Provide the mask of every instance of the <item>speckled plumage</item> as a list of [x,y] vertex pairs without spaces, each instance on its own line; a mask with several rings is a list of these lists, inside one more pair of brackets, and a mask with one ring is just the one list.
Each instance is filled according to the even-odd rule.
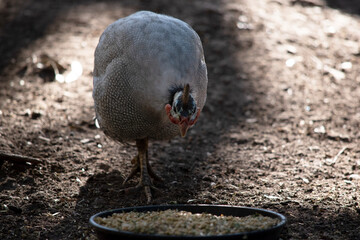
[[96,116],[100,126],[107,135],[119,141],[124,141],[147,138],[158,139],[169,139],[179,134],[178,126],[170,122],[163,107],[168,103],[171,90],[179,86],[184,86],[186,82],[190,84],[191,92],[199,109],[203,108],[206,99],[207,81],[206,65],[204,60],[203,51],[200,39],[193,29],[183,21],[167,16],[145,11],[141,11],[119,20],[108,26],[100,38],[95,54],[93,99],[94,97]]

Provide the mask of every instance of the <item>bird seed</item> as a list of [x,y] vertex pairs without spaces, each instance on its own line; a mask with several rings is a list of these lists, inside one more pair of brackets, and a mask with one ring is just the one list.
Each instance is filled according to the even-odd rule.
[[221,235],[241,233],[267,229],[273,227],[279,223],[278,219],[256,214],[243,217],[227,216],[221,215],[221,216],[205,213],[194,213],[176,210],[166,210],[164,211],[136,212],[117,213],[105,218],[98,217],[94,219],[98,224],[121,231],[124,231],[141,234],[158,235],[195,236],[202,236]]

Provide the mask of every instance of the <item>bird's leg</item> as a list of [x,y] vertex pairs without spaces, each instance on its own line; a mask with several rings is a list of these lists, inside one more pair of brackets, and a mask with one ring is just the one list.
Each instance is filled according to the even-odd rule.
[[144,189],[148,204],[150,202],[151,202],[152,195],[151,194],[150,186],[152,186],[152,184],[148,171],[148,166],[147,162],[148,154],[148,139],[140,139],[142,140],[137,140],[136,143],[138,149],[139,155],[140,168],[140,172],[141,176],[140,177],[140,181],[138,185],[139,187],[143,187]]
[[148,153],[148,151],[146,151],[146,163],[149,175],[155,180],[161,182],[163,182],[163,179],[155,173],[149,162]]
[[144,189],[147,200],[147,203],[150,203],[152,198],[151,191],[151,189],[159,191],[156,187],[154,187],[150,177],[151,176],[155,178],[161,179],[154,172],[151,168],[148,161],[148,139],[139,139],[141,140],[136,140],[136,144],[138,149],[138,155],[132,160],[136,163],[130,174],[125,180],[124,183],[128,180],[133,176],[140,170],[140,181],[137,186],[128,188],[123,191],[127,192],[132,191],[136,191],[142,189]]

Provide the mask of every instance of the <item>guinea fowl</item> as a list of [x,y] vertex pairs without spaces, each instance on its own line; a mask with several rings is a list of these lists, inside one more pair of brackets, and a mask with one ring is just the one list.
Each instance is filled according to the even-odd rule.
[[185,136],[189,128],[195,124],[206,101],[207,83],[207,71],[201,41],[196,32],[186,23],[178,19],[168,16],[147,11],[140,11],[129,16],[118,20],[108,26],[101,36],[95,52],[95,58],[93,84],[93,97],[95,105],[96,121],[105,134],[116,141],[123,142],[135,141],[139,154],[132,159],[133,167],[128,177],[124,181],[123,185],[138,172],[140,172],[140,180],[137,186],[124,189],[127,191],[144,189],[148,204],[152,200],[151,189],[156,190],[151,178],[155,180],[160,180],[149,164],[148,153],[148,139],[161,140],[170,139],[178,135]]

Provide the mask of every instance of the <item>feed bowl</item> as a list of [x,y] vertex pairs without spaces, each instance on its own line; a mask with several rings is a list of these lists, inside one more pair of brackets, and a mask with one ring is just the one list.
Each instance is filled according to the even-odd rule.
[[[129,239],[137,239],[160,240],[169,239],[174,240],[178,240],[182,239],[187,240],[213,240],[217,239],[224,240],[236,239],[257,240],[274,240],[279,239],[280,233],[286,222],[285,216],[275,212],[263,209],[235,206],[213,205],[158,205],[154,206],[146,206],[123,208],[105,211],[95,214],[90,219],[90,223],[95,230],[98,238],[102,240]],[[115,213],[122,213],[135,211],[137,212],[160,211],[168,210],[168,209],[191,212],[192,213],[207,213],[215,215],[219,215],[240,217],[244,217],[250,215],[258,214],[278,219],[280,221],[276,225],[267,229],[248,232],[243,232],[232,234],[204,236],[175,236],[159,235],[141,234],[125,231],[121,231],[98,224],[94,219],[98,217],[104,218],[110,216]]]

